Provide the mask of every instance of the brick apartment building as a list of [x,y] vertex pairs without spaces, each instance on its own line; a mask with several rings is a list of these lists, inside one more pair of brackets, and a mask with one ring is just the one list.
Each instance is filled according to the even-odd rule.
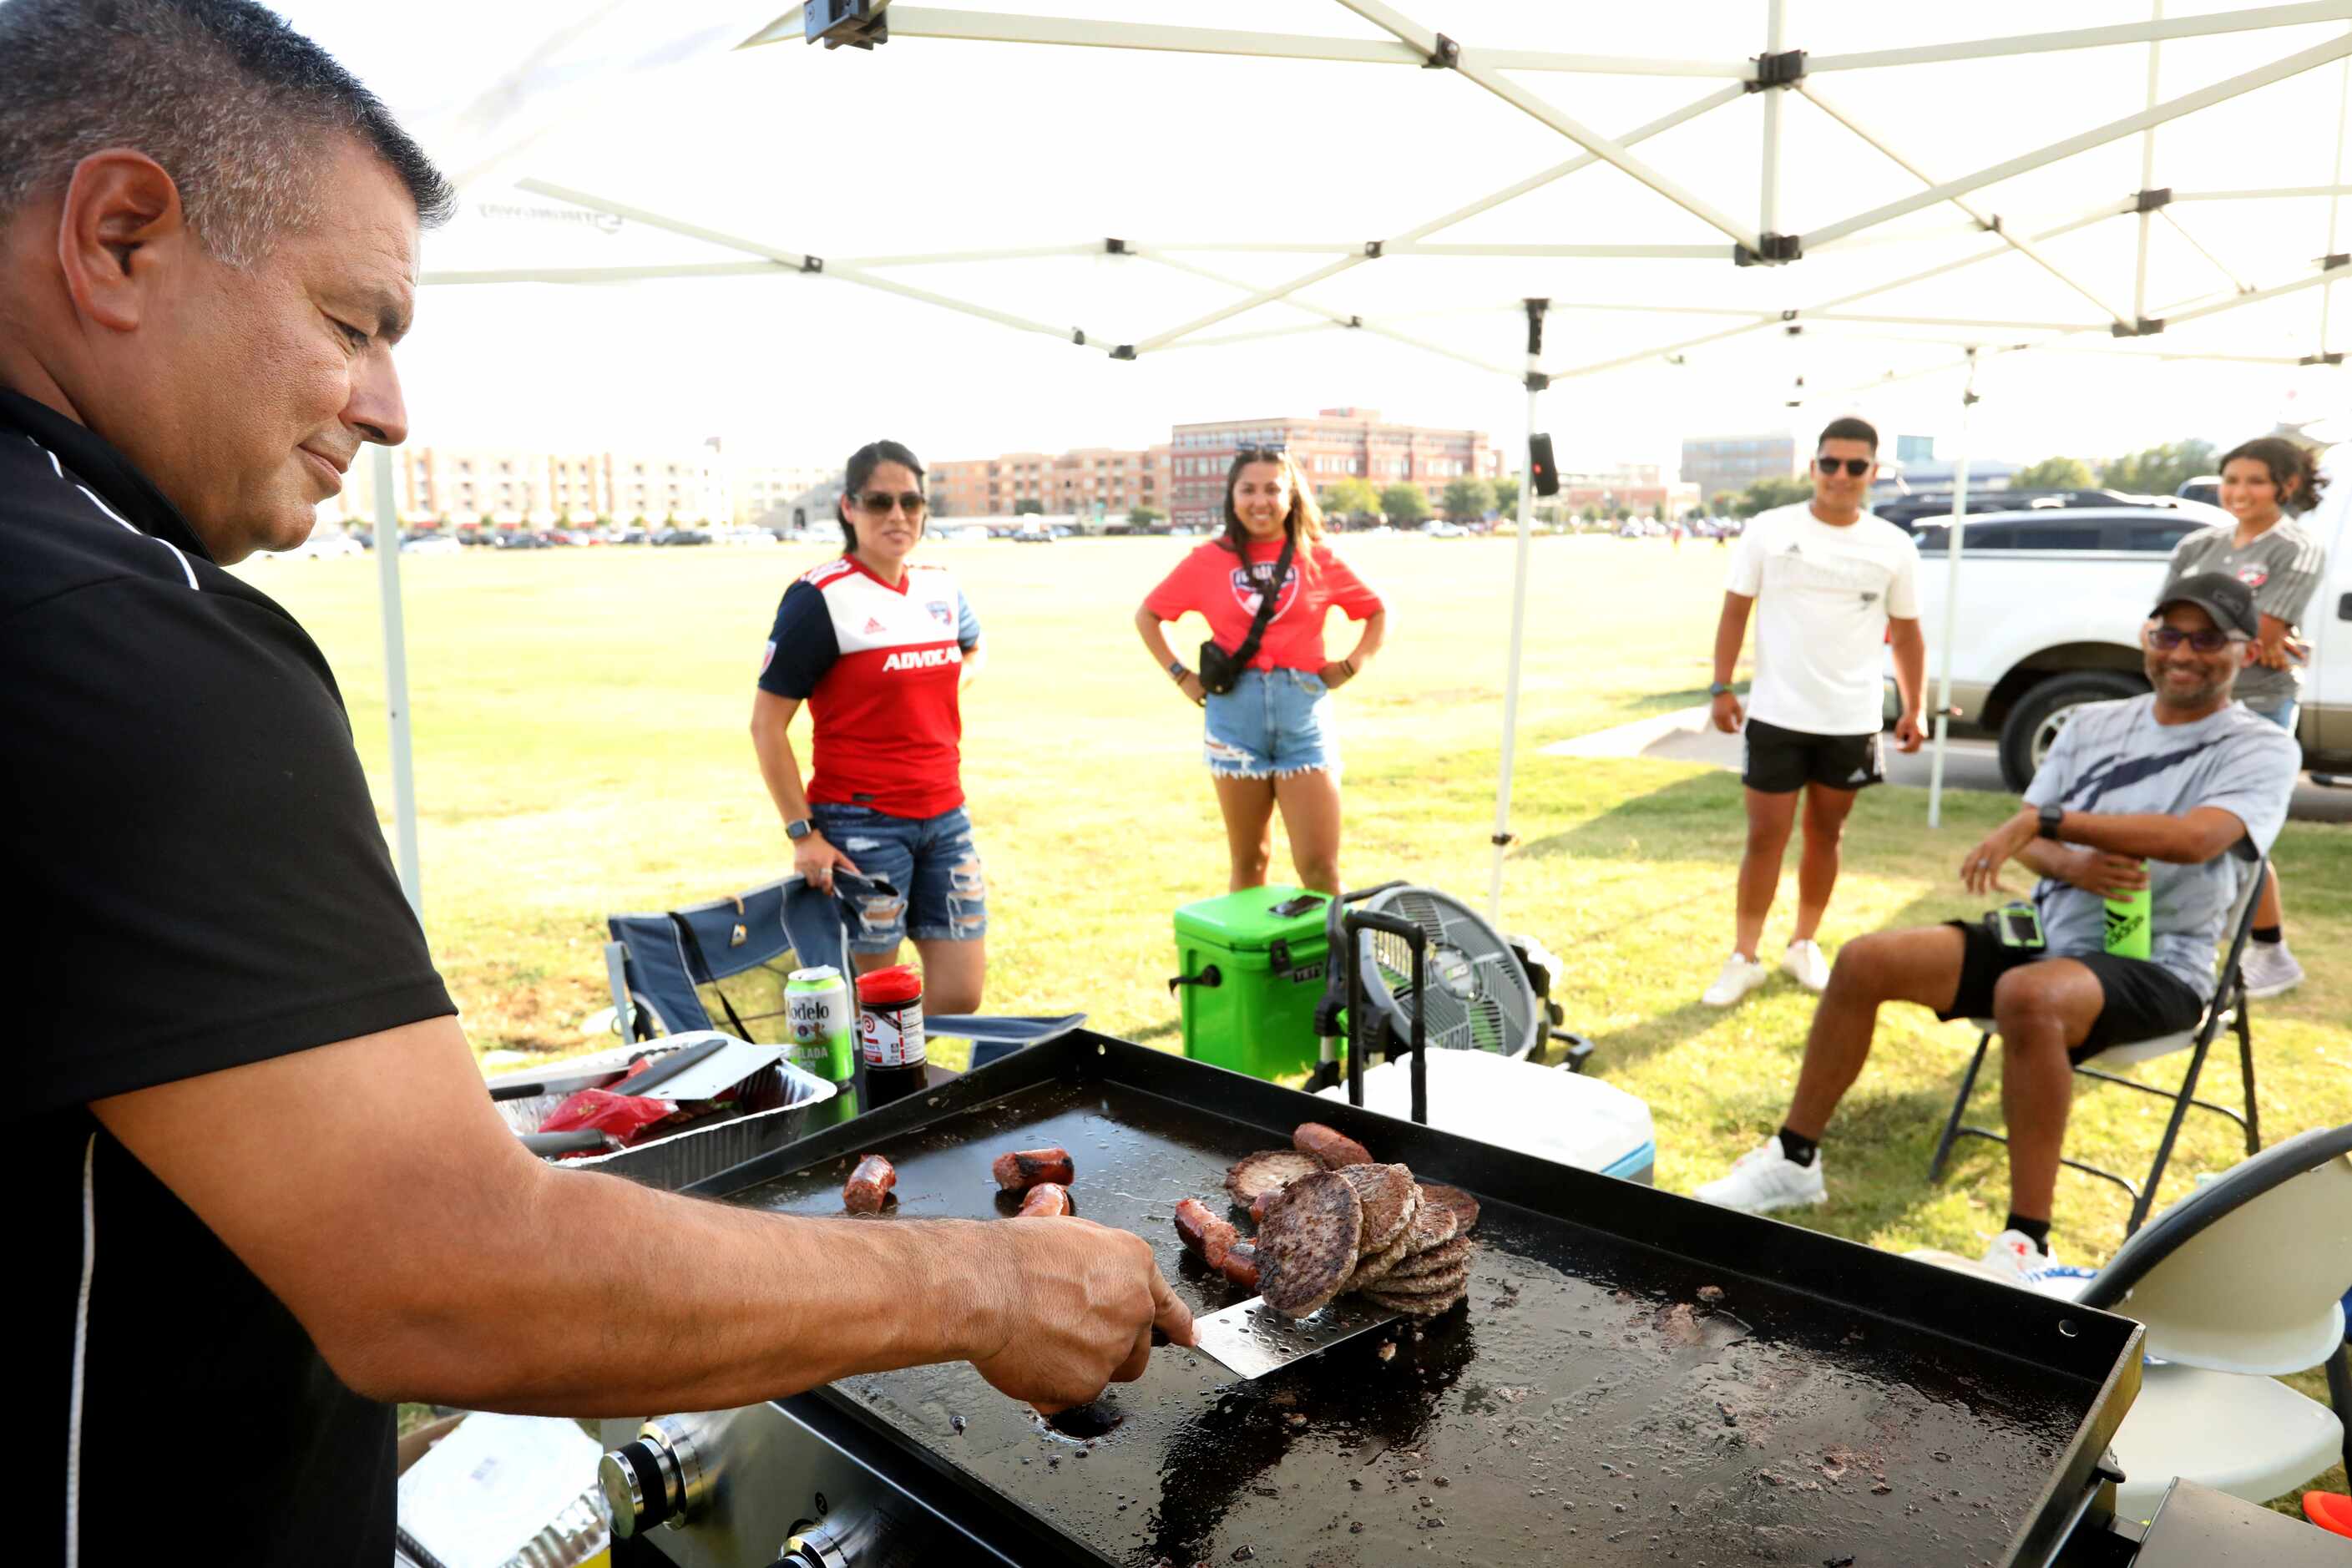
[[1421,427],[1382,422],[1377,410],[1334,407],[1313,416],[1179,425],[1173,429],[1172,522],[1202,529],[1222,525],[1224,479],[1234,456],[1243,447],[1283,447],[1318,491],[1342,478],[1361,478],[1379,489],[1402,481],[1416,484],[1425,491],[1433,512],[1441,510],[1445,485],[1464,477],[1497,478],[1506,472],[1506,458],[1483,432]]
[[1719,495],[1738,494],[1759,478],[1801,478],[1811,452],[1791,432],[1784,431],[1769,433],[1687,437],[1682,442],[1680,469],[1682,479],[1698,487],[1702,504]]
[[1142,449],[1080,448],[1055,455],[1034,452],[1008,453],[996,458],[935,461],[927,471],[927,482],[935,515],[961,517],[1011,516],[1025,501],[1044,514],[1090,517],[1098,504],[1106,521],[1123,521],[1130,510],[1145,506],[1164,515],[1168,510],[1171,448],[1163,445]]

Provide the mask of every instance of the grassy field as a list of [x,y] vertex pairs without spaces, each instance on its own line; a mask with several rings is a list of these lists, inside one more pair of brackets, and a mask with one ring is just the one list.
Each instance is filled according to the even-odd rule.
[[[757,775],[746,730],[758,654],[781,589],[813,557],[801,551],[629,550],[413,559],[404,564],[427,928],[478,1049],[570,1050],[591,1043],[579,1024],[604,1003],[602,916],[707,898],[788,871],[786,845]],[[1599,1041],[1594,1070],[1647,1100],[1657,1121],[1660,1185],[1687,1192],[1777,1125],[1801,1051],[1811,999],[1780,979],[1727,1015],[1696,1002],[1726,950],[1742,825],[1735,777],[1683,764],[1545,759],[1536,746],[1702,699],[1723,556],[1705,544],[1537,540],[1505,921],[1560,955],[1568,1024]],[[1152,667],[1128,625],[1134,605],[1188,543],[1143,540],[926,547],[956,568],[989,633],[992,664],[966,700],[966,782],[990,875],[991,1011],[1087,1011],[1108,1032],[1172,1046],[1171,910],[1223,889],[1222,831],[1199,758],[1199,717]],[[1347,552],[1393,605],[1391,651],[1342,697],[1349,883],[1408,877],[1483,905],[1498,751],[1511,550],[1507,541],[1349,541]],[[1881,1247],[1979,1252],[2006,1210],[2002,1152],[1966,1142],[1942,1186],[1927,1185],[1924,1167],[1973,1037],[1913,1009],[1894,1008],[1826,1146],[1832,1203],[1800,1222]],[[2352,1120],[2352,829],[2292,825],[2276,851],[2308,984],[2253,1014],[2265,1140]],[[1938,832],[1924,826],[1924,792],[1884,787],[1861,797],[1823,940],[1976,911],[1953,873],[1961,855],[2012,803],[1961,795]],[[248,569],[311,627],[340,675],[379,800],[389,802],[373,561],[280,561]],[[2144,1163],[2162,1124],[2157,1101],[2113,1089],[2079,1100],[2069,1150],[2105,1164]],[[2119,1240],[2125,1205],[2105,1186],[2069,1174],[2061,1186],[2056,1234],[2063,1256],[2095,1262]],[[2241,1153],[2213,1117],[2190,1121],[2166,1195]],[[2237,1100],[2237,1065],[2215,1054],[2205,1097]],[[1766,945],[1776,953],[1793,896],[1793,858]]]

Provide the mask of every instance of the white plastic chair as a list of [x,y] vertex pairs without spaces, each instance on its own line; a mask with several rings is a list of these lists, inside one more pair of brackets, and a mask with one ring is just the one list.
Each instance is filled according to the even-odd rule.
[[[2126,1519],[2148,1519],[2175,1475],[2257,1503],[2283,1495],[2351,1455],[2345,1418],[2352,1415],[2352,1357],[2347,1356],[2343,1296],[2352,1286],[2352,1125],[2305,1132],[2257,1155],[2171,1206],[2134,1236],[2081,1292],[2082,1304],[2116,1311],[2145,1323],[2150,1364],[2112,1447],[2126,1479],[2118,1486],[2119,1514]],[[2274,1379],[2326,1363],[2334,1412]]]
[[[2254,855],[2250,842],[2243,839],[2229,853],[2253,856],[2252,870],[2242,879],[2226,930],[2232,934],[2218,972],[2216,986],[2198,1026],[2191,1030],[2109,1047],[2074,1067],[2074,1074],[2157,1097],[2171,1104],[2171,1113],[2144,1183],[2063,1154],[2061,1164],[2120,1187],[2134,1200],[2124,1232],[2127,1239],[2138,1230],[2151,1210],[2180,1130],[2191,1105],[2215,1112],[2239,1124],[2249,1157],[2261,1151],[2254,1062],[2241,965],[2267,866],[2267,858]],[[1976,1018],[1981,1037],[1964,1077],[1930,1164],[1928,1182],[1939,1183],[1954,1145],[1964,1136],[2007,1144],[2005,1133],[1962,1122],[1969,1100],[1998,1029],[1992,1018]],[[2226,1032],[2236,1035],[2244,1097],[2243,1112],[2195,1095],[2211,1047]],[[2186,1049],[2191,1055],[2177,1088],[2144,1084],[2112,1069],[2134,1066]]]

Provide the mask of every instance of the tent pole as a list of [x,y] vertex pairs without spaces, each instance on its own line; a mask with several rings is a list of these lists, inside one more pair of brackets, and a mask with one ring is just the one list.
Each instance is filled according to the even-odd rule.
[[1948,735],[1951,706],[1952,675],[1970,458],[1970,411],[1979,398],[1973,388],[1978,362],[1976,349],[1968,350],[1967,374],[1962,399],[1959,451],[1955,471],[1954,507],[1948,534],[1948,561],[1944,622],[1940,636],[1933,750],[1931,759],[1927,823],[1932,829],[1939,826]]
[[403,891],[421,924],[423,920],[417,823],[413,772],[410,705],[408,697],[399,563],[401,531],[393,454],[388,447],[376,444],[371,456],[376,521],[374,540],[384,652],[386,702],[394,793],[396,868]]
[[[2151,208],[2139,211],[2134,303],[2134,322],[2148,319],[2147,290],[2150,247],[2155,212]],[[2151,38],[2147,50],[2146,90],[2146,108],[2152,110],[2159,100],[2160,42]],[[2142,193],[2154,188],[2156,129],[2153,125],[2143,132],[2139,187]],[[2159,25],[2163,18],[2164,0],[2152,0],[2151,23]]]
[[1508,826],[1527,602],[1534,486],[1532,441],[1537,432],[1538,395],[1549,383],[1539,367],[1547,299],[1530,298],[1524,301],[1528,325],[1526,442],[1517,508],[1517,533],[1496,819],[1491,839],[1492,852],[1487,916],[1497,931],[1503,930],[1501,902],[1504,859],[1513,837]]
[[[1768,88],[1762,91],[1761,178],[1758,220],[1759,236],[1778,233],[1778,208],[1781,163],[1781,107],[1787,89]],[[1784,50],[1785,23],[1785,0],[1768,0],[1768,27],[1767,56],[1777,56]]]
[[[2331,184],[2335,193],[2330,195],[2326,255],[2336,255],[2340,215],[2347,108],[2352,106],[2352,58],[2347,58],[2339,69],[2339,104]],[[2333,282],[2322,287],[2317,352],[2323,356],[2329,352],[2329,321],[2333,290]]]

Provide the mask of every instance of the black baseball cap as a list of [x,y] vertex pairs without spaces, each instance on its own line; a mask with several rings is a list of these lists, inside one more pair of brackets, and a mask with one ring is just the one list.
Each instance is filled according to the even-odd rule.
[[2252,638],[2259,636],[2260,625],[2251,589],[2236,578],[2224,573],[2210,572],[2189,575],[2170,585],[2151,613],[2158,616],[2169,605],[2179,602],[2193,605],[2206,612],[2219,628]]

